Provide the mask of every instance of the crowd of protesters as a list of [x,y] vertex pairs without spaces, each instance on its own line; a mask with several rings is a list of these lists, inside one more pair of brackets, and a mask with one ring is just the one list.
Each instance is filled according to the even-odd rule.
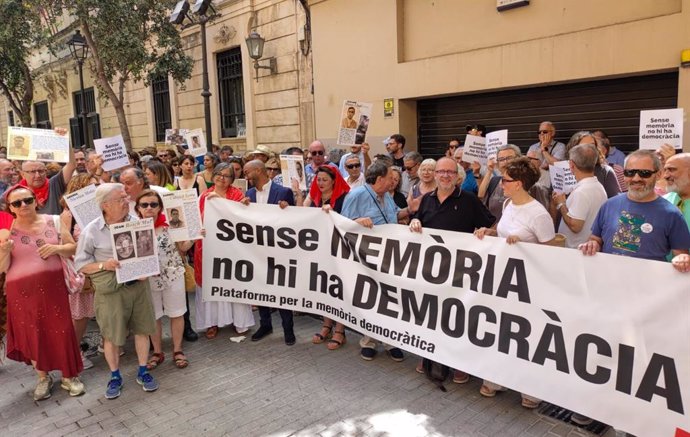
[[[209,341],[230,327],[239,334],[249,333],[256,324],[253,308],[247,304],[201,301],[203,240],[172,243],[160,194],[189,188],[197,191],[201,215],[207,202],[217,197],[240,202],[331,209],[366,227],[395,223],[409,226],[411,232],[422,232],[426,228],[471,233],[481,240],[488,235],[504,238],[507,244],[545,244],[580,250],[585,256],[601,252],[667,262],[679,272],[690,273],[690,153],[678,153],[666,144],[656,151],[638,150],[624,156],[601,130],[576,132],[567,143],[556,142],[556,127],[548,120],[539,124],[535,142],[524,154],[516,145],[503,145],[486,165],[464,162],[461,139],[452,137],[439,160],[406,150],[406,137],[396,133],[384,141],[388,153],[371,156],[369,144],[356,145],[348,152],[327,149],[321,141],[314,141],[305,149],[291,147],[280,154],[304,156],[304,166],[298,169],[307,186],[302,190],[298,180],[283,181],[279,156],[264,145],[237,157],[230,146],[215,148],[198,160],[181,147],[129,153],[130,165],[115,172],[103,171],[103,159],[93,150],[73,150],[68,164],[50,170],[44,162],[0,160],[0,189],[4,194],[4,212],[0,213],[0,266],[5,274],[0,316],[6,338],[6,357],[32,365],[38,376],[34,400],[51,397],[52,371],[61,371],[61,387],[74,397],[86,391],[78,375],[94,363],[79,349],[89,320],[95,317],[103,339],[102,350],[110,372],[105,395],[109,400],[120,396],[123,383],[118,361],[127,339],[133,337],[139,367],[136,380],[146,391],[155,391],[159,386],[151,371],[164,363],[161,317],[170,317],[173,364],[181,369],[194,364],[183,352],[183,341],[196,341],[200,330]],[[114,273],[120,264],[113,258],[109,225],[140,218],[153,218],[161,275],[118,285]],[[95,202],[103,215],[80,230],[62,197],[91,184],[98,185]],[[345,325],[327,317],[311,341],[335,351],[347,344]],[[548,166],[566,160],[577,182],[568,196],[552,189]],[[73,258],[75,267],[88,277],[81,291],[71,294],[66,289],[61,258]],[[259,324],[250,339],[256,342],[273,333],[271,308],[258,307]],[[194,266],[196,291],[194,326],[190,318],[184,275],[187,262]],[[286,346],[296,344],[292,311],[279,309]],[[365,335],[359,342],[361,359],[374,360],[379,342]],[[480,394],[490,398],[506,388],[484,380]],[[401,362],[406,355],[397,346],[383,345],[392,360]],[[524,408],[536,408],[542,401],[526,393],[521,397]],[[462,385],[471,376],[457,368],[452,380]],[[467,134],[485,135],[484,125],[467,126]],[[234,185],[239,178],[247,182],[246,192]],[[573,418],[585,423],[589,418],[577,415]]]

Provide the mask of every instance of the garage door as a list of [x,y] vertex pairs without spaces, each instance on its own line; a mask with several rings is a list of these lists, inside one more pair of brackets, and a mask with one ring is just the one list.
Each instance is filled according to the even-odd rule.
[[418,142],[420,152],[426,157],[439,157],[449,141],[454,136],[464,139],[466,124],[480,123],[486,126],[488,132],[503,129],[509,129],[509,141],[525,150],[531,144],[537,141],[538,126],[541,121],[550,120],[556,124],[558,140],[566,143],[572,134],[579,130],[603,129],[608,133],[614,145],[627,152],[638,148],[639,110],[675,108],[677,104],[678,73],[670,73],[593,81],[515,90],[418,100]]

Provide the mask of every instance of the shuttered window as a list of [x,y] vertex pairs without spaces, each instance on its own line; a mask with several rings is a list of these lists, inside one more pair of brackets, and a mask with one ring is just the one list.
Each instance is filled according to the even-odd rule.
[[613,145],[626,152],[638,149],[639,110],[675,108],[677,104],[678,73],[670,73],[605,80],[601,80],[514,90],[418,100],[418,142],[420,151],[424,157],[440,157],[451,137],[464,138],[466,125],[477,123],[485,125],[488,132],[503,129],[509,129],[509,141],[525,149],[536,141],[539,122],[547,120],[554,122],[557,129],[557,140],[566,143],[572,134],[579,130],[603,129],[609,136]]

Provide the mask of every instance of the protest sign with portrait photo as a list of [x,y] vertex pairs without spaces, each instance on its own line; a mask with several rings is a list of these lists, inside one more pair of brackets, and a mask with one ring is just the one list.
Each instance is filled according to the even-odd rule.
[[68,136],[59,134],[52,130],[9,126],[8,128],[7,147],[7,159],[12,160],[24,160],[65,163],[69,161],[69,151],[70,145]]
[[292,188],[292,180],[295,179],[299,182],[299,186],[300,190],[306,190],[306,177],[304,165],[304,158],[300,155],[280,155],[282,180],[285,187]]
[[189,189],[185,190],[179,190],[162,194],[163,206],[168,221],[170,237],[175,242],[201,239],[202,221],[198,205],[198,197],[195,189]]
[[133,220],[110,225],[111,239],[113,250],[113,256],[120,264],[116,271],[116,277],[118,284],[160,274],[158,255],[158,250],[155,238],[154,223],[152,218]]
[[369,103],[344,100],[338,129],[337,144],[344,146],[351,146],[366,143],[366,136],[369,126],[373,105]]
[[204,135],[203,130],[199,128],[200,129],[196,129],[190,130],[185,134],[185,138],[188,150],[194,157],[201,156],[207,153],[206,139]]

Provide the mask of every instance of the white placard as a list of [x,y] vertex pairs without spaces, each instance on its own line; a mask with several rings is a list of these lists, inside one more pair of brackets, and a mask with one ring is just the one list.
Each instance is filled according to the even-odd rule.
[[484,165],[487,163],[486,144],[486,138],[479,136],[471,135],[467,134],[463,148],[463,152],[462,161],[470,163],[478,162]]
[[569,161],[558,161],[551,165],[550,164],[549,169],[551,184],[553,191],[569,194],[574,188],[577,182],[571,170],[570,171]]
[[174,242],[202,239],[203,237],[201,233],[202,225],[202,221],[198,204],[198,197],[195,189],[189,189],[187,190],[178,190],[168,193],[162,194],[163,205],[169,228],[169,233]]
[[70,211],[75,219],[76,222],[82,230],[92,221],[101,216],[102,212],[95,200],[95,194],[97,187],[94,183],[69,194],[64,195],[64,198]]
[[682,149],[683,129],[683,108],[676,109],[654,110],[646,110],[640,112],[639,142],[640,149],[650,149],[655,150],[664,144],[668,144],[672,146],[676,149]]
[[61,135],[52,130],[18,127],[8,126],[7,149],[7,159],[12,160],[24,160],[65,163],[69,161],[69,136],[65,135]]
[[185,135],[186,142],[189,150],[192,155],[196,157],[201,156],[207,153],[207,148],[206,139],[204,135],[203,130],[199,128],[197,129],[189,130]]
[[95,139],[94,144],[96,153],[102,155],[103,159],[102,169],[106,171],[111,171],[130,165],[129,160],[125,144],[121,134],[110,138]]
[[160,274],[160,269],[158,257],[158,246],[152,218],[129,221],[110,225],[111,235],[111,241],[113,249],[113,258],[120,262],[120,267],[116,269],[116,277],[118,284]]
[[366,143],[366,135],[368,130],[372,112],[373,105],[370,103],[344,100],[338,127],[337,145],[350,146]]
[[688,282],[690,275],[677,272],[669,263],[600,253],[589,257],[576,250],[528,243],[507,244],[503,238],[486,237],[481,241],[471,234],[428,229],[412,234],[407,227],[395,224],[381,225],[368,229],[335,213],[313,208],[288,208],[282,211],[275,205],[210,202],[206,204],[202,294],[204,300],[238,302],[322,315],[391,345],[588,416],[640,437],[674,437],[677,428],[690,431],[690,327]]
[[185,146],[185,136],[189,130],[187,129],[182,129],[175,128],[171,129],[166,129],[165,134],[165,146]]
[[306,184],[306,176],[304,166],[304,158],[300,155],[280,155],[281,170],[283,186],[290,188],[292,187],[291,182],[293,178],[298,180],[300,190],[304,191],[307,189]]
[[486,156],[487,160],[489,159],[496,158],[497,152],[499,148],[507,144],[508,144],[508,130],[504,129],[486,134]]

